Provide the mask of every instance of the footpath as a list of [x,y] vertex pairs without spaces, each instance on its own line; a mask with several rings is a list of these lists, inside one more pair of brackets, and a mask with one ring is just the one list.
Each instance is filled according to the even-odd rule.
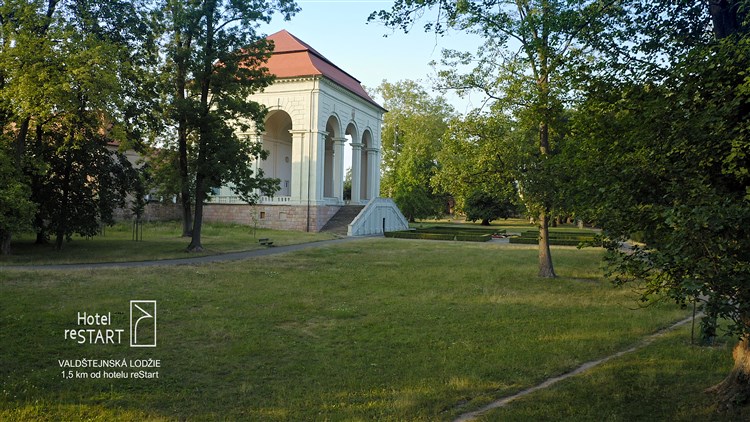
[[0,271],[5,270],[69,270],[92,269],[131,268],[140,268],[160,266],[193,265],[199,265],[211,263],[243,260],[252,258],[292,252],[300,250],[322,247],[355,241],[366,237],[347,237],[337,239],[266,248],[255,250],[220,254],[181,258],[147,261],[110,262],[98,263],[57,264],[43,265],[16,265],[0,266]]

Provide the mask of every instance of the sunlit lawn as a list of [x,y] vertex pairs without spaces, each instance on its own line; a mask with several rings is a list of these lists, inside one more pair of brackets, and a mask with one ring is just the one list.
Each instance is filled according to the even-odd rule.
[[706,388],[721,381],[727,374],[731,364],[731,349],[735,340],[723,337],[717,346],[710,347],[694,346],[690,344],[690,327],[686,326],[666,335],[649,346],[636,352],[611,361],[582,375],[565,380],[549,389],[540,391],[516,401],[504,408],[492,410],[479,420],[486,421],[588,421],[592,422],[607,421],[744,421],[750,419],[747,409],[739,408],[729,413],[717,413],[714,403],[714,396],[705,392]]
[[[536,251],[533,247],[387,239],[370,239],[245,261],[199,266],[62,272],[0,271],[0,420],[154,420],[446,420],[590,361],[619,351],[688,314],[667,304],[638,309],[632,291],[614,288],[600,279],[600,249],[553,248],[559,280],[540,280],[536,276]],[[115,325],[127,323],[127,302],[132,299],[158,300],[158,348],[133,350],[124,345],[81,345],[62,339],[65,328],[75,328],[77,312],[113,312]],[[665,396],[695,394],[696,388],[681,391],[674,378],[683,376],[677,368],[700,364],[692,383],[704,387],[716,382],[716,374],[727,369],[726,351],[703,356],[681,352],[660,362],[674,350],[689,350],[682,333],[671,348],[646,361],[666,373],[642,386]],[[62,379],[58,359],[152,358],[161,360],[160,379],[142,380]],[[568,394],[557,406],[589,394],[618,395],[617,382],[604,375]],[[704,402],[688,402],[681,414],[705,414]],[[613,406],[639,406],[613,399]],[[607,407],[608,416],[619,410]]]
[[34,235],[29,233],[14,238],[11,256],[0,256],[0,265],[20,264],[79,263],[136,261],[191,257],[264,248],[257,240],[261,238],[269,238],[278,246],[332,239],[333,235],[322,233],[310,233],[262,229],[254,229],[245,225],[212,223],[203,225],[202,240],[205,251],[198,254],[185,252],[191,239],[181,237],[181,226],[179,222],[156,222],[144,224],[142,241],[134,241],[132,226],[128,223],[121,223],[105,229],[103,235],[86,238],[74,236],[72,241],[65,242],[61,251],[56,251],[52,243],[45,245],[36,245]]

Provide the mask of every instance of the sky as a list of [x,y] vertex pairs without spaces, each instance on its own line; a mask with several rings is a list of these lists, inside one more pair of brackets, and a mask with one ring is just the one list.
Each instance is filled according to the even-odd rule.
[[[408,34],[388,28],[379,22],[367,23],[367,17],[374,11],[390,8],[393,2],[386,0],[297,0],[302,10],[289,21],[285,21],[277,14],[270,24],[261,26],[260,30],[267,35],[285,29],[314,48],[333,63],[360,81],[371,92],[385,80],[392,82],[407,79],[418,80],[432,93],[430,78],[435,76],[435,70],[428,64],[432,61],[440,61],[442,49],[454,49],[474,52],[482,44],[478,36],[456,32],[447,37],[440,37],[432,33],[425,33],[422,27],[424,22],[420,21]],[[459,113],[464,113],[482,105],[483,97],[478,93],[463,99],[451,94],[444,95]]]

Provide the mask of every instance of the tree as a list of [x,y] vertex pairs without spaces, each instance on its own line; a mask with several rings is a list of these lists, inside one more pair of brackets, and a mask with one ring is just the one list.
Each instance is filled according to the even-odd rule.
[[[723,382],[713,388],[723,409],[746,404],[750,393],[750,187],[749,133],[750,85],[745,75],[750,66],[750,32],[747,21],[747,2],[728,1],[688,4],[633,1],[617,30],[623,38],[645,40],[641,43],[620,43],[616,51],[604,49],[608,67],[617,72],[603,73],[590,83],[586,100],[574,116],[574,137],[578,140],[580,165],[578,202],[580,209],[598,222],[609,238],[608,259],[610,274],[618,284],[639,285],[644,302],[663,294],[683,305],[694,300],[704,301],[708,320],[722,316],[733,323],[729,330],[740,337],[733,351],[735,366]],[[621,243],[636,235],[644,242],[624,253]]]
[[[561,117],[567,95],[571,90],[568,72],[581,62],[582,52],[579,37],[610,5],[595,1],[555,1],[551,0],[521,1],[494,0],[479,2],[464,0],[449,2],[441,0],[397,0],[391,10],[374,13],[369,18],[382,20],[386,25],[408,31],[428,7],[439,8],[438,19],[425,24],[425,29],[442,35],[453,29],[480,34],[487,40],[475,55],[462,52],[446,52],[444,62],[450,69],[440,73],[446,84],[443,88],[465,90],[478,89],[496,102],[497,112],[513,116],[519,128],[518,142],[535,142],[536,151],[526,166],[527,181],[533,182],[533,186],[522,187],[527,208],[537,216],[540,230],[539,253],[539,276],[544,277],[555,277],[549,246],[549,216],[555,204],[550,201],[555,197],[552,187],[547,184],[553,177],[546,162],[555,152],[557,138],[564,136]],[[476,65],[470,73],[462,75],[458,69],[472,63]]]
[[375,90],[383,99],[384,105],[389,111],[384,118],[382,136],[382,145],[383,155],[381,191],[383,195],[392,197],[401,210],[410,221],[417,219],[438,215],[443,212],[445,199],[431,186],[430,180],[437,168],[435,157],[440,147],[440,141],[447,127],[447,122],[455,112],[443,97],[433,98],[415,81],[402,81],[394,83],[384,82]]
[[472,221],[480,220],[482,226],[489,226],[491,221],[501,218],[508,218],[517,214],[515,206],[511,198],[506,196],[500,197],[488,192],[477,190],[466,199],[465,210],[467,220]]
[[442,142],[442,146],[436,157],[440,167],[432,180],[434,184],[454,198],[457,210],[466,214],[467,220],[474,221],[478,219],[484,224],[498,218],[505,218],[515,213],[516,205],[520,200],[515,181],[522,176],[518,163],[525,161],[513,151],[518,149],[512,134],[510,119],[499,113],[484,113],[476,111],[461,118],[456,118],[451,121]]
[[[269,22],[274,13],[279,12],[288,20],[298,9],[293,0],[250,1],[246,0],[208,0],[185,2],[173,0],[164,0],[161,11],[166,20],[164,41],[167,51],[167,61],[164,67],[168,80],[165,95],[170,99],[169,115],[176,129],[181,202],[183,206],[183,235],[193,235],[188,250],[202,251],[201,236],[204,203],[208,198],[212,189],[228,184],[247,202],[252,203],[258,198],[257,192],[270,195],[278,189],[278,182],[253,173],[249,162],[266,156],[261,147],[250,139],[238,137],[236,130],[245,131],[254,125],[257,130],[261,130],[266,110],[259,104],[248,100],[249,95],[271,83],[273,78],[263,66],[270,56],[272,46],[255,32],[260,22]],[[195,208],[190,228],[190,201],[192,197]],[[191,161],[191,148],[195,157]]]
[[31,229],[36,206],[30,199],[30,188],[23,180],[23,176],[14,165],[13,154],[9,147],[10,143],[3,139],[0,145],[0,255],[9,255],[11,251],[11,237],[14,232]]
[[101,5],[97,1],[61,1],[7,2],[0,6],[3,48],[0,54],[3,66],[0,87],[0,113],[3,117],[2,130],[15,138],[15,166],[27,176],[19,180],[30,181],[31,199],[38,204],[36,220],[41,239],[47,229],[55,231],[58,250],[72,233],[94,235],[102,223],[112,223],[112,209],[121,205],[125,195],[124,166],[129,165],[125,160],[109,151],[109,143],[129,144],[140,131],[136,129],[140,107],[134,106],[139,90],[136,84],[128,83],[145,56],[140,46],[145,30],[140,24],[140,15],[133,2],[113,1]]

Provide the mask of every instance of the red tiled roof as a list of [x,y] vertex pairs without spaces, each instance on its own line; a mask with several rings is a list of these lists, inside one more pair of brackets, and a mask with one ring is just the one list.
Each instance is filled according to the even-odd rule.
[[324,76],[344,88],[381,109],[383,108],[373,100],[362,87],[360,81],[348,74],[307,44],[284,29],[267,37],[267,39],[274,42],[274,51],[266,66],[279,79],[309,76]]

